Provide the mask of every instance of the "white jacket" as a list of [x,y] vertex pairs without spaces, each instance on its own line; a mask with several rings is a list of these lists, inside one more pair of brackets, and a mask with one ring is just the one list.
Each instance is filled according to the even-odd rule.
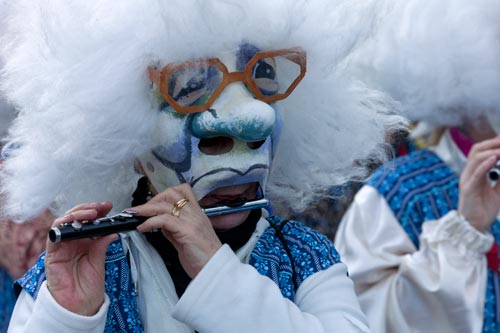
[[[361,311],[355,295],[352,282],[347,276],[346,265],[339,263],[312,275],[302,282],[296,294],[294,303],[283,297],[277,285],[267,277],[260,275],[256,269],[245,263],[261,232],[268,226],[266,219],[260,220],[256,231],[248,243],[235,254],[226,244],[222,247],[195,278],[180,299],[176,299],[175,291],[165,278],[168,274],[161,259],[158,254],[151,256],[151,266],[139,255],[135,255],[134,263],[141,278],[149,279],[147,288],[143,283],[138,290],[148,290],[139,294],[139,310],[147,332],[192,332],[193,328],[202,333],[234,333],[293,332],[302,333],[341,332],[368,332],[366,317]],[[8,332],[50,333],[103,332],[109,300],[106,295],[106,300],[97,314],[91,317],[79,316],[64,309],[56,303],[44,283],[36,301],[23,291],[16,305]],[[169,310],[168,297],[173,299],[171,312],[172,316],[165,315]],[[169,285],[171,290],[165,291],[163,286]],[[145,250],[150,251],[148,244]],[[159,283],[155,285],[157,278]]]
[[[470,333],[481,332],[482,328],[487,279],[487,265],[485,253],[492,247],[493,239],[490,234],[483,234],[475,229],[453,210],[438,220],[425,222],[420,237],[420,247],[418,251],[396,218],[385,199],[372,187],[365,185],[357,194],[351,206],[341,222],[335,241],[336,247],[347,265],[362,307],[368,318],[373,332],[381,333],[392,332],[409,332]],[[466,160],[447,132],[434,150],[443,161],[458,173],[463,169]]]

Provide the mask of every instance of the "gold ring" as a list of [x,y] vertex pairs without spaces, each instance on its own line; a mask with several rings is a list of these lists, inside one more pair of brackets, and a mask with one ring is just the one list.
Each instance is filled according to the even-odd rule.
[[187,204],[189,200],[185,198],[182,199],[175,203],[172,209],[172,215],[176,217],[179,217],[180,213],[180,210]]

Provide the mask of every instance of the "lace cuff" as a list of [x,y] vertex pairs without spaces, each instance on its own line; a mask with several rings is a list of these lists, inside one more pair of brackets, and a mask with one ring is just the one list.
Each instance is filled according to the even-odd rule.
[[426,239],[430,245],[446,241],[450,242],[458,248],[462,248],[466,253],[482,257],[491,247],[494,240],[492,235],[488,233],[483,233],[474,228],[464,217],[460,215],[456,210],[451,211],[440,219],[428,222],[423,224],[423,230],[422,237]]

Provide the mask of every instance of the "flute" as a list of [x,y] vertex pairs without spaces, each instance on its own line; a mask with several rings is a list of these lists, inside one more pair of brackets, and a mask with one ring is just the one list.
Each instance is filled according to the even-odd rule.
[[[60,226],[51,228],[49,232],[49,240],[54,243],[70,240],[103,236],[115,233],[126,232],[135,230],[137,226],[142,223],[150,217],[136,216],[129,211],[123,211],[118,214],[97,219],[88,223],[83,223],[79,221],[74,221],[62,224]],[[268,200],[264,198],[252,201],[248,201],[234,206],[220,206],[202,209],[207,216],[218,216],[246,210],[264,208],[268,206]]]
[[497,161],[495,166],[490,169],[487,175],[487,177],[490,183],[490,185],[495,186],[496,184],[500,179],[500,160],[498,161]]

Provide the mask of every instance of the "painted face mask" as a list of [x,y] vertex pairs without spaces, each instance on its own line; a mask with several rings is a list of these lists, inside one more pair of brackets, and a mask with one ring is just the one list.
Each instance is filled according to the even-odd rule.
[[275,148],[279,137],[281,122],[276,102],[287,97],[305,75],[305,54],[299,49],[292,49],[263,52],[250,45],[244,44],[235,55],[218,58],[195,60],[167,65],[161,69],[149,68],[149,75],[155,86],[155,93],[161,101],[159,108],[160,115],[155,137],[158,144],[152,151],[139,159],[143,169],[155,190],[160,192],[170,186],[186,183],[191,185],[196,196],[201,199],[211,192],[222,187],[254,183],[258,184],[259,191],[251,198],[233,198],[240,201],[253,200],[258,194],[263,195]]

